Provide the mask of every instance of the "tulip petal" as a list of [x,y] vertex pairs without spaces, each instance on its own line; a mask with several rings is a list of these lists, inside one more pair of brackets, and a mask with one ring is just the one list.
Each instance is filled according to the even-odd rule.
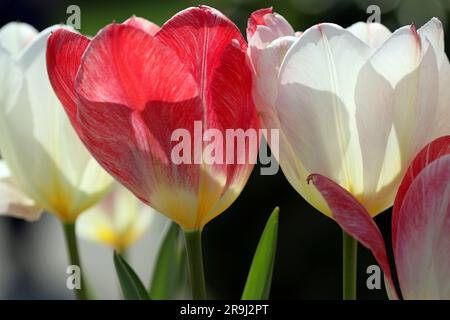
[[15,22],[10,22],[3,26],[0,30],[0,46],[8,51],[13,57],[17,57],[22,50],[36,37],[38,33],[36,29],[32,26],[25,23]]
[[[392,94],[393,98],[392,103],[393,119],[401,157],[401,167],[406,168],[420,150],[435,138],[435,123],[442,116],[437,114],[438,109],[439,85],[439,74],[436,53],[428,38],[422,37],[416,30],[414,26],[406,26],[395,31],[374,54],[370,59],[371,65],[377,73],[388,81],[393,89]],[[386,159],[388,163],[392,159]]]
[[279,70],[285,55],[289,49],[295,42],[298,39],[294,37],[281,37],[274,41],[264,49],[253,48],[251,43],[250,46],[250,50],[253,54],[251,58],[255,72],[255,76],[253,80],[253,98],[264,123],[264,128],[277,128],[279,127],[272,123],[277,121],[275,105],[278,93],[278,86],[277,86]]
[[182,225],[184,216],[180,212],[196,212],[196,194],[198,187],[198,166],[187,164],[173,166],[171,158],[171,151],[175,143],[170,140],[175,129],[186,129],[190,134],[190,139],[194,139],[194,121],[202,119],[197,84],[172,50],[150,35],[134,27],[113,24],[106,27],[93,39],[85,53],[77,79],[77,92],[79,96],[78,114],[80,124],[85,134],[84,141],[91,152],[104,168],[142,200]]
[[[306,179],[309,174],[305,169],[303,165],[298,159],[291,144],[279,123],[279,119],[275,105],[277,100],[278,92],[278,77],[280,68],[285,56],[289,49],[298,39],[292,36],[285,36],[277,39],[271,42],[268,46],[261,49],[257,48],[254,44],[254,40],[250,40],[249,51],[255,74],[253,78],[253,99],[259,113],[261,121],[261,126],[266,129],[275,129],[279,134],[279,141],[270,139],[270,131],[267,132],[266,138],[274,156],[280,164],[285,176],[293,187],[317,208],[324,213],[327,210],[326,205],[316,190],[307,186]],[[257,39],[261,29],[260,27],[252,39]],[[274,143],[280,143],[275,146]]]
[[441,22],[438,18],[433,18],[417,31],[422,37],[426,37],[430,42],[434,50],[437,60],[439,71],[439,102],[435,117],[437,124],[435,124],[436,132],[436,137],[450,134],[450,115],[450,92],[448,89],[450,86],[450,64],[444,48],[444,30]]
[[56,94],[63,105],[72,123],[79,134],[81,133],[78,126],[76,118],[77,104],[77,100],[75,90],[75,78],[80,66],[82,56],[90,42],[88,38],[78,33],[61,28],[53,32],[49,38],[47,44],[46,59],[49,78],[52,86]]
[[90,209],[81,215],[77,221],[77,235],[91,241],[112,246],[115,249],[121,251],[126,249],[144,235],[151,225],[157,224],[161,225],[160,220],[164,217],[157,217],[157,212],[152,209],[141,202],[130,192],[122,186],[118,186],[96,206]]
[[379,47],[384,41],[388,39],[391,34],[390,30],[382,24],[378,23],[373,23],[357,22],[346,29],[357,37],[373,48]]
[[450,64],[446,54],[441,64],[439,71],[439,101],[438,108],[436,112],[436,132],[435,136],[437,137],[450,134],[450,121],[447,120],[450,119],[450,90],[447,89],[450,87]]
[[70,124],[69,120],[51,86],[46,69],[46,50],[47,40],[51,32],[61,26],[53,26],[43,31],[19,56],[15,67],[17,75],[20,79],[17,87],[20,92],[4,112],[0,112],[1,129],[0,142],[0,147],[20,189],[47,210],[57,215],[64,221],[73,221],[77,215],[95,203],[105,192],[111,181],[109,176],[104,172],[86,150]]
[[362,158],[363,193],[358,198],[370,214],[374,216],[385,210],[392,205],[396,190],[401,177],[401,157],[398,145],[398,141],[394,126],[394,111],[392,107],[394,102],[393,90],[389,82],[377,72],[369,59],[361,69],[358,76],[355,94],[356,111],[355,116]]
[[438,100],[438,73],[435,53],[427,39],[422,39],[413,26],[407,26],[397,30],[375,51],[373,55],[360,71],[355,96],[357,125],[361,151],[363,159],[363,177],[364,193],[359,198],[369,212],[373,216],[385,210],[392,205],[396,191],[405,170],[415,154],[427,143],[435,137]]
[[[259,129],[259,121],[250,95],[252,82],[250,69],[247,64],[245,52],[247,46],[239,30],[230,20],[217,10],[204,6],[183,10],[165,23],[156,37],[169,47],[175,50],[179,59],[185,63],[198,84],[204,117],[203,129],[218,129],[225,138],[227,129]],[[244,164],[228,163],[208,165],[202,164],[198,193],[199,198],[197,214],[200,220],[196,222],[200,227],[227,208],[238,195],[242,189],[253,167],[248,159],[256,157],[256,151],[245,149],[246,160]],[[234,156],[243,150],[236,149]],[[202,53],[202,58],[198,59],[198,53]]]
[[284,17],[276,13],[272,13],[272,8],[267,9],[261,9],[252,13],[251,17],[249,18],[247,28],[247,41],[260,49],[266,46],[271,42],[278,38],[286,36],[296,36],[294,30],[290,24],[286,21]]
[[247,32],[247,40],[250,41],[256,31],[257,27],[260,25],[265,25],[264,15],[265,16],[273,12],[272,8],[263,8],[253,12],[248,20],[246,32]]
[[123,24],[131,26],[139,29],[153,36],[160,30],[159,26],[145,19],[140,17],[132,16],[132,17],[126,20]]
[[344,230],[372,252],[375,258],[384,272],[387,286],[387,291],[395,298],[397,297],[394,284],[391,273],[384,241],[381,233],[374,221],[364,207],[355,199],[353,195],[336,183],[326,177],[319,174],[313,174],[308,177],[308,182],[312,182],[317,189],[322,195],[329,207],[333,216],[341,227]]
[[403,199],[397,221],[397,233],[394,251],[399,281],[404,299],[450,299],[450,183],[450,154],[446,153],[422,169],[411,183]]
[[43,211],[42,208],[37,207],[34,201],[25,195],[16,187],[11,178],[10,173],[4,161],[0,160],[0,215],[5,215],[23,219],[29,221],[35,221],[39,219]]
[[443,156],[450,154],[450,136],[445,136],[435,140],[423,148],[415,158],[408,168],[398,189],[393,208],[392,219],[392,237],[393,247],[396,247],[397,243],[397,235],[398,221],[403,211],[401,209],[403,205],[404,199],[412,183],[415,179],[430,163]]
[[340,181],[345,188],[355,194],[362,193],[362,178],[360,173],[362,168],[361,154],[357,132],[356,123],[351,115],[355,113],[354,95],[359,71],[371,53],[370,47],[346,30],[332,24],[320,24],[307,30],[289,50],[280,69],[279,78],[279,92],[276,106],[281,126],[297,157],[309,172],[316,172],[327,176],[336,181]]
[[420,36],[425,37],[429,40],[435,51],[437,56],[438,61],[438,65],[440,66],[445,56],[445,52],[444,33],[443,26],[441,22],[438,18],[433,18],[417,30]]

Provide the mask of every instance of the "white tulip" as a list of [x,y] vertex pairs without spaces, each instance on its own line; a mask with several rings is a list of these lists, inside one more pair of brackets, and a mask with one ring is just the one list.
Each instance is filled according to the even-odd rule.
[[434,18],[416,32],[415,26],[405,26],[392,33],[381,24],[360,22],[346,29],[334,24],[325,23],[313,26],[300,35],[295,34],[284,18],[267,10],[254,13],[248,22],[249,45],[248,54],[254,68],[253,97],[265,127],[280,129],[280,144],[279,161],[282,169],[289,182],[303,197],[324,214],[330,216],[329,209],[315,188],[307,185],[306,178],[310,173],[319,173],[335,181],[355,196],[373,216],[383,211],[392,205],[401,178],[407,166],[421,148],[437,137],[450,133],[450,83],[449,62],[444,50],[443,29],[440,21]]
[[76,226],[77,234],[84,239],[94,242],[108,245],[119,251],[125,250],[145,234],[145,233],[151,226],[155,226],[155,230],[160,233],[165,230],[164,226],[169,220],[150,207],[144,204],[129,191],[120,185],[116,185],[113,191],[107,196],[96,206],[83,213],[79,218]]
[[[36,35],[31,27],[21,23],[11,23],[0,29],[0,151],[10,170],[14,184],[38,206],[56,215],[64,222],[73,222],[79,214],[98,202],[108,190],[112,180],[90,155],[78,138],[49,82],[46,67],[46,43],[51,31],[61,26],[53,26]],[[7,201],[8,194],[0,193],[1,201]]]

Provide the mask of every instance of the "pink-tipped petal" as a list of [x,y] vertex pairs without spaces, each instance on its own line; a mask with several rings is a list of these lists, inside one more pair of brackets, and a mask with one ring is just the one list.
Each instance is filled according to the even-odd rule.
[[253,12],[248,20],[246,32],[247,32],[247,40],[250,41],[256,31],[258,25],[266,25],[264,18],[267,14],[271,14],[273,11],[271,7],[269,8],[265,8],[257,10]]
[[450,154],[446,153],[424,167],[415,177],[404,195],[397,221],[397,233],[394,251],[398,277],[403,297],[407,299],[450,299]]
[[426,145],[417,155],[409,167],[404,176],[397,193],[393,208],[392,219],[392,242],[395,249],[397,241],[397,233],[398,221],[402,212],[401,208],[406,194],[411,184],[424,168],[432,162],[441,157],[450,153],[450,136],[443,136]]
[[247,39],[250,48],[249,53],[251,57],[252,55],[251,51],[257,49],[261,50],[268,46],[273,41],[282,37],[296,37],[295,31],[286,19],[282,16],[276,13],[268,12],[265,14],[259,13],[249,19],[249,25],[247,29]]
[[333,216],[342,229],[352,236],[371,251],[384,272],[386,278],[387,290],[396,299],[395,289],[386,252],[385,245],[382,235],[376,224],[367,211],[349,192],[336,183],[326,177],[319,174],[313,174],[308,177],[308,182],[312,182],[327,203],[331,211]]

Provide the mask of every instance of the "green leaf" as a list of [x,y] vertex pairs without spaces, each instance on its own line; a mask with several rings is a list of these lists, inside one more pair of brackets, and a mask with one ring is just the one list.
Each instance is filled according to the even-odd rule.
[[127,300],[149,300],[150,298],[144,286],[139,278],[132,268],[128,264],[115,250],[114,253],[114,263],[124,297]]
[[267,222],[257,247],[252,263],[242,297],[242,300],[264,300],[269,298],[276,252],[277,242],[279,208],[276,207]]
[[183,239],[181,236],[180,227],[175,223],[172,222],[159,250],[158,256],[153,273],[150,289],[150,295],[152,299],[159,300],[174,299],[177,292],[182,286],[186,268],[186,253]]

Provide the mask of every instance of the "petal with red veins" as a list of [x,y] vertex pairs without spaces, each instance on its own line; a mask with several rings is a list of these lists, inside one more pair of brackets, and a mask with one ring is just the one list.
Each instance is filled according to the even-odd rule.
[[[85,53],[76,82],[76,89],[79,96],[78,114],[80,126],[85,134],[84,142],[94,156],[108,171],[142,200],[168,216],[185,227],[191,227],[195,218],[196,199],[195,195],[198,187],[198,166],[186,164],[175,166],[171,163],[170,153],[174,144],[171,140],[171,134],[176,129],[183,128],[188,130],[193,140],[194,121],[202,119],[201,105],[198,96],[198,87],[192,76],[177,57],[174,51],[162,44],[159,40],[136,28],[125,25],[109,25],[94,38]],[[184,215],[179,214],[183,205]]]
[[56,94],[63,105],[73,125],[78,128],[76,117],[77,109],[77,101],[75,89],[75,79],[80,66],[82,56],[90,42],[88,38],[78,33],[63,29],[58,29],[52,33],[48,40],[46,54],[47,70],[51,84]]
[[404,199],[413,181],[430,163],[443,156],[450,154],[450,136],[443,136],[430,143],[421,150],[410,165],[407,170],[399,187],[393,208],[392,219],[392,238],[394,249],[397,242],[397,236],[398,220],[403,212],[401,209],[403,205]]
[[343,230],[359,241],[363,245],[371,251],[384,272],[387,286],[387,290],[393,298],[396,298],[395,289],[390,269],[384,241],[381,233],[374,221],[364,207],[347,191],[339,185],[326,177],[319,174],[313,174],[308,177],[308,182],[312,182],[327,203],[332,213],[332,217],[334,217]]
[[[237,27],[226,17],[217,10],[204,6],[190,8],[180,12],[163,25],[156,37],[169,47],[175,50],[179,58],[186,65],[198,84],[203,111],[203,129],[217,129],[222,133],[222,137],[226,137],[226,129],[259,129],[259,122],[251,96],[252,77],[250,69],[246,62],[246,43]],[[253,166],[245,160],[245,164],[228,164],[224,163],[210,165],[202,164],[198,197],[198,225],[201,226],[228,207],[241,191]],[[247,149],[247,155],[252,151]]]
[[424,167],[413,180],[405,194],[397,221],[397,234],[394,249],[398,277],[403,297],[407,299],[450,299],[450,154],[446,153]]

